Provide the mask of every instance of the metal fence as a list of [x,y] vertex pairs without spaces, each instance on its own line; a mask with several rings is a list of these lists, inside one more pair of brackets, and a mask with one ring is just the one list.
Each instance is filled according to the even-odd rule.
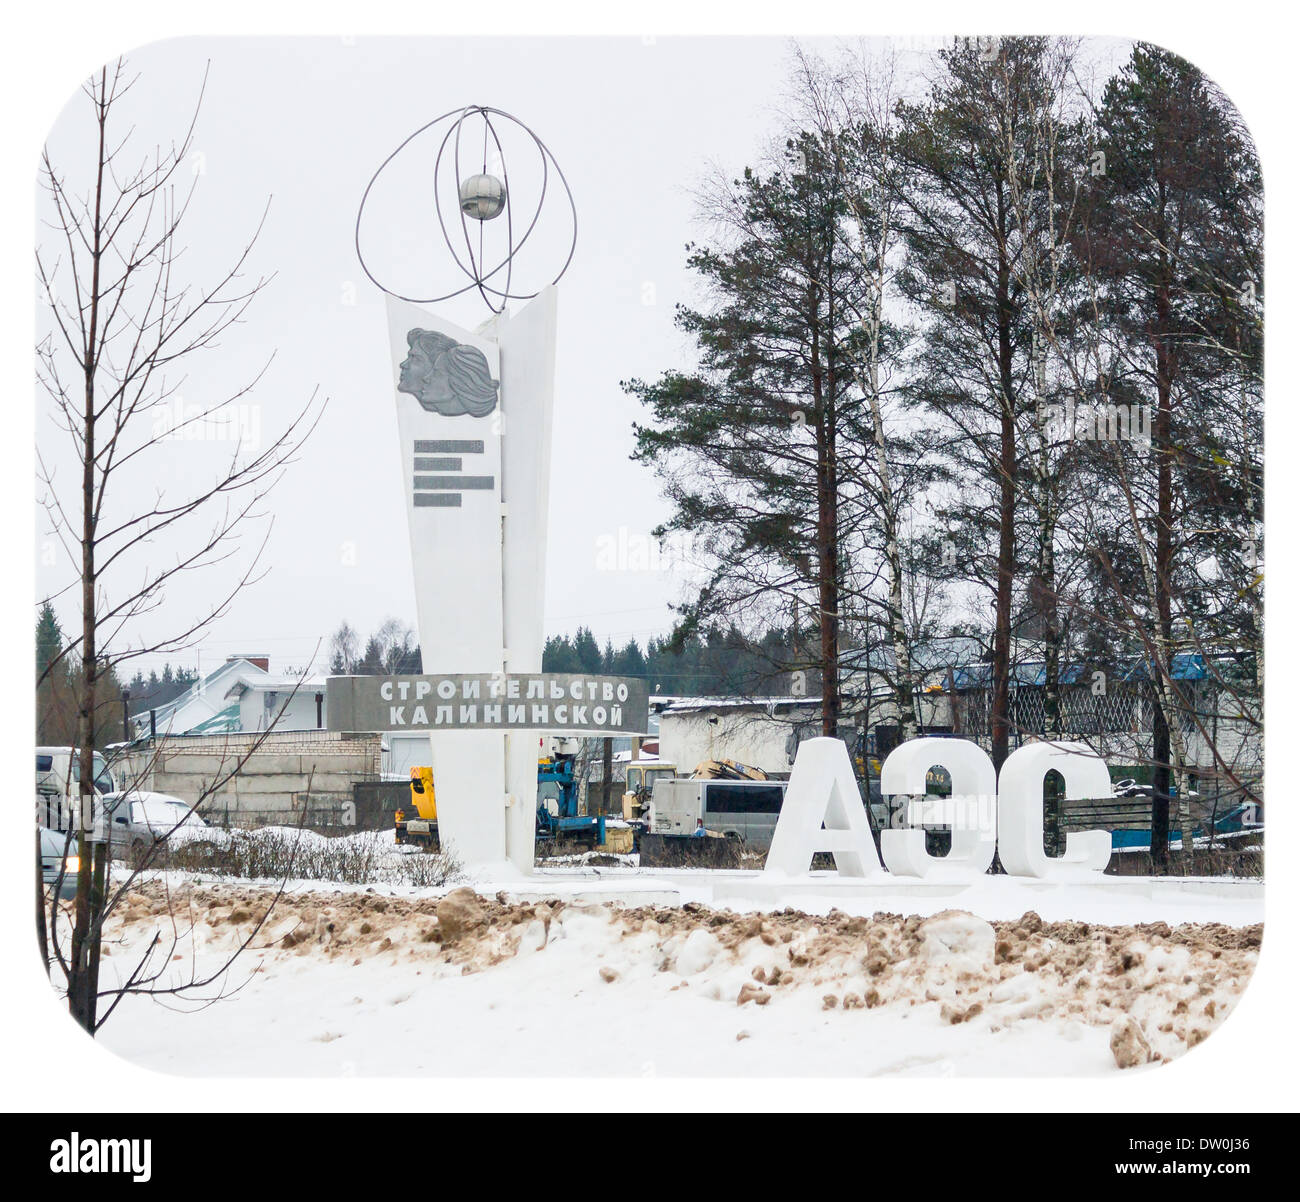
[[[1146,735],[1152,732],[1155,714],[1155,688],[1149,683],[1126,683],[1095,692],[1089,684],[1060,686],[1058,696],[1061,734],[1067,737],[1110,734]],[[1025,735],[1048,734],[1046,692],[1042,686],[1013,686],[1009,691],[1008,718],[1012,731]],[[1203,725],[1209,727],[1216,717],[1220,698],[1217,688],[1204,682],[1180,684],[1183,703],[1175,715],[1183,734],[1189,737]],[[963,691],[953,698],[958,732],[976,737],[990,736],[991,690],[983,689]]]

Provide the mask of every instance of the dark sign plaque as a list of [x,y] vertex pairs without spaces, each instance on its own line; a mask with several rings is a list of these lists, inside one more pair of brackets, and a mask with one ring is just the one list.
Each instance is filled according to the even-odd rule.
[[329,729],[353,731],[427,730],[548,731],[595,735],[645,735],[648,727],[648,690],[646,682],[632,678],[552,673],[500,673],[402,676],[341,676],[328,678],[325,689]]

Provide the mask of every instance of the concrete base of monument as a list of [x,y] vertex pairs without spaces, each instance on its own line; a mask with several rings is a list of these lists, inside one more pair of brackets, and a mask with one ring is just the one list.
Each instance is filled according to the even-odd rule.
[[815,914],[837,909],[852,914],[886,913],[928,915],[949,909],[967,910],[989,920],[1011,919],[1033,909],[1046,921],[1137,922],[1221,922],[1231,925],[1245,925],[1263,920],[1264,883],[1261,879],[1112,877],[1053,882],[1006,876],[982,876],[969,883],[939,882],[897,877],[870,879],[842,877],[832,872],[814,872],[802,877],[781,877],[753,871],[731,870],[604,868],[579,869],[543,868],[529,875],[496,876],[475,873],[472,884],[482,894],[506,893],[511,900],[543,900],[550,897],[587,904],[677,906],[692,903],[741,911],[768,911],[789,907]]

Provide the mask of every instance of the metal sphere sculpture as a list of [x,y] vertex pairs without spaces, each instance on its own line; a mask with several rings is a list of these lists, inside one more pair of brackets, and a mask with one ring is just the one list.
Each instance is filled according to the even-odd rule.
[[[509,300],[531,300],[545,286],[559,281],[571,263],[576,246],[577,218],[571,190],[552,152],[528,126],[503,110],[477,105],[449,111],[413,132],[388,155],[370,179],[361,200],[356,219],[355,242],[359,261],[367,277],[385,293],[416,304],[440,303],[475,289],[494,314],[502,312]],[[456,268],[469,281],[430,297],[407,296],[384,285],[370,269],[361,246],[361,227],[367,201],[386,168],[418,137],[431,130],[442,133],[433,165],[435,214],[442,239]],[[568,213],[567,252],[553,275],[547,270],[543,283],[530,290],[515,279],[516,257],[535,232],[546,204],[552,176],[562,185]],[[504,132],[507,123],[523,133],[537,151],[541,171],[535,204],[529,204],[527,212],[516,214],[513,205],[518,198],[513,191],[497,124]],[[481,120],[483,137],[477,172],[463,170],[462,142],[468,131],[467,122]],[[485,259],[483,225],[505,216],[505,249],[491,266]],[[454,237],[455,223],[441,199],[450,169],[459,201],[459,238]],[[489,157],[500,175],[489,173]]]
[[493,175],[479,174],[470,177],[461,182],[459,189],[460,207],[465,214],[479,221],[491,220],[500,215],[505,206],[506,194],[503,183]]

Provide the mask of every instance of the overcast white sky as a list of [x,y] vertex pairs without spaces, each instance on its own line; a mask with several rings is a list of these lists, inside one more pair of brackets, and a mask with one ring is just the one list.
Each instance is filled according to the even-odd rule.
[[[365,634],[391,614],[414,625],[414,606],[382,294],[361,274],[353,249],[353,225],[362,188],[385,155],[415,128],[448,109],[475,102],[517,114],[547,142],[568,177],[578,210],[578,251],[561,285],[545,626],[551,634],[586,625],[617,642],[667,631],[683,578],[672,571],[601,570],[602,540],[641,539],[668,513],[651,472],[627,461],[639,408],[618,381],[690,364],[691,348],[672,326],[673,304],[694,297],[683,245],[699,235],[692,192],[714,162],[732,173],[756,157],[776,130],[791,43],[778,39],[192,39],[155,44],[129,55],[140,77],[126,110],[141,151],[180,135],[208,61],[211,71],[195,143],[198,190],[187,224],[185,278],[201,284],[229,263],[271,196],[270,215],[253,259],[253,270],[276,275],[243,324],[194,364],[180,394],[186,404],[208,404],[246,381],[273,349],[276,357],[244,415],[265,442],[318,387],[330,400],[320,426],[271,498],[274,520],[264,557],[271,570],[184,658],[208,668],[234,651],[269,651],[275,667],[305,666],[343,618]],[[133,504],[199,477],[225,447],[176,442],[165,468],[120,483]],[[88,102],[75,96],[50,132],[51,154],[73,179],[84,179],[94,160]],[[150,641],[192,618],[230,573],[218,571],[173,584],[160,611],[139,623],[136,634]],[[70,565],[51,544],[38,510],[37,591],[43,596],[70,580]],[[471,328],[489,314],[475,295],[438,307],[449,318]],[[408,236],[438,244],[433,212],[415,207]],[[67,439],[38,414],[37,444],[56,460]],[[57,604],[66,628],[76,625],[75,598]],[[72,459],[62,460],[61,490],[74,487]],[[922,43],[905,43],[905,64],[919,61]],[[167,557],[174,549],[158,544],[149,554]]]

